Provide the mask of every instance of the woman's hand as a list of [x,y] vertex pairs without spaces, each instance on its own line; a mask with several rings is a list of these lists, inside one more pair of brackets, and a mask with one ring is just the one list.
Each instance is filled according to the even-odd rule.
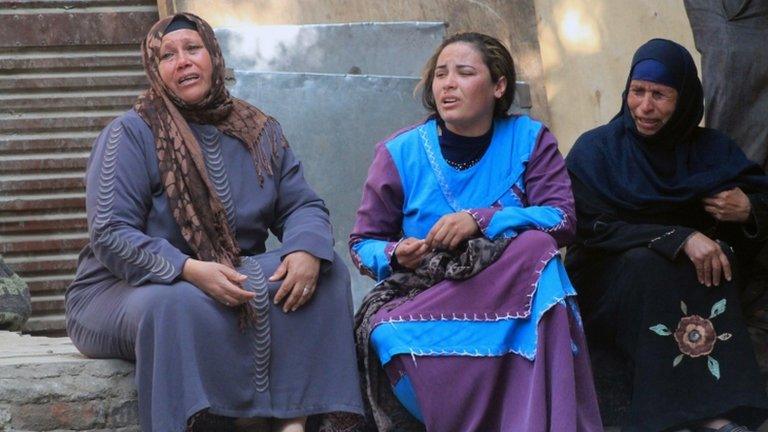
[[255,297],[255,293],[242,289],[240,286],[248,277],[227,266],[219,263],[198,260],[190,258],[185,261],[182,273],[182,278],[191,283],[214,299],[227,306],[231,307],[240,305]]
[[473,236],[479,232],[479,227],[473,217],[469,213],[463,212],[458,212],[445,215],[439,219],[437,223],[430,230],[425,240],[427,245],[431,249],[455,249],[463,241]]
[[740,188],[736,188],[721,192],[711,197],[703,198],[704,209],[714,218],[719,221],[730,222],[737,222],[742,223],[748,221],[751,211],[751,204],[749,198]]
[[719,286],[722,273],[727,281],[731,281],[732,277],[732,270],[728,258],[723,252],[718,243],[712,240],[705,235],[699,232],[695,232],[686,241],[684,245],[684,250],[693,263],[696,268],[698,281],[708,287],[712,285]]
[[304,251],[296,251],[285,256],[273,275],[268,280],[273,281],[283,280],[283,281],[274,298],[274,303],[277,304],[284,300],[283,309],[285,313],[294,311],[309,301],[314,293],[319,275],[320,265],[320,259]]
[[413,237],[409,237],[401,241],[396,247],[393,253],[395,256],[399,265],[410,270],[416,269],[429,250],[424,240],[418,239]]

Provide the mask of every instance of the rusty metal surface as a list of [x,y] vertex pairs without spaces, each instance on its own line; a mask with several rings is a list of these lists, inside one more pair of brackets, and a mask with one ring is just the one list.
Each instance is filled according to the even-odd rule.
[[10,267],[26,280],[33,295],[33,315],[25,330],[35,332],[59,331],[64,328],[63,293],[74,274],[78,252],[87,241],[83,176],[92,142],[99,132],[112,118],[130,108],[139,92],[147,87],[141,63],[138,45],[147,30],[158,18],[155,0],[14,0],[0,0],[0,252]]
[[[137,28],[146,29],[145,22],[155,22],[157,14],[149,11],[131,12],[66,13],[0,14],[0,47],[6,47],[80,45],[139,44],[145,34],[136,32]],[[59,31],[65,28],[69,31]]]

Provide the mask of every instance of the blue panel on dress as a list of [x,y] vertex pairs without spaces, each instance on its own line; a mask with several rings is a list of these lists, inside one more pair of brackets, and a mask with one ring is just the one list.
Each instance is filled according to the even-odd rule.
[[514,353],[531,360],[535,359],[538,337],[538,324],[541,318],[549,309],[558,304],[566,307],[565,300],[576,293],[570,282],[560,259],[556,257],[547,264],[542,272],[534,295],[530,315],[525,318],[512,318],[493,321],[469,321],[451,320],[407,321],[382,323],[376,326],[371,335],[371,341],[379,356],[382,365],[388,363],[393,356],[403,354],[419,356],[498,356]]
[[486,152],[477,164],[465,170],[456,170],[445,161],[440,151],[436,121],[432,119],[388,142],[386,146],[398,171],[406,201],[403,207],[403,230],[406,237],[425,238],[429,230],[443,215],[467,209],[489,207],[507,194],[515,184],[522,191],[526,190],[523,180],[526,165],[536,144],[543,125],[524,115],[505,119],[495,119],[493,137]]
[[393,388],[394,394],[402,404],[409,412],[410,414],[423,423],[424,422],[422,413],[411,382],[407,375],[403,375]]

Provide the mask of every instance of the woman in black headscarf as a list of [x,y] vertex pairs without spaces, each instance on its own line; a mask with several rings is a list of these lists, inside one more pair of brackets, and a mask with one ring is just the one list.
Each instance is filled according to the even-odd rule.
[[653,39],[639,48],[633,59],[619,114],[609,123],[581,135],[566,160],[576,200],[579,239],[569,251],[565,262],[579,293],[589,338],[596,342],[614,344],[628,360],[633,373],[633,398],[624,431],[657,431],[685,427],[700,431],[745,431],[730,421],[755,425],[765,418],[766,398],[744,322],[739,295],[747,275],[743,270],[768,240],[768,178],[722,132],[698,127],[703,113],[702,88],[693,59],[685,48],[669,40]]

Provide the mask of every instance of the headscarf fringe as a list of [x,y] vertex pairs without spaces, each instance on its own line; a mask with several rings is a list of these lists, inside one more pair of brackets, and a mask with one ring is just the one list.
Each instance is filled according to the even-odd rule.
[[[134,108],[150,127],[154,136],[161,178],[172,214],[195,257],[202,260],[213,261],[235,268],[240,264],[240,249],[234,234],[234,227],[229,226],[224,207],[208,175],[200,145],[189,126],[189,122],[213,125],[220,131],[241,141],[253,158],[261,187],[266,174],[271,176],[274,172],[272,165],[277,164],[280,146],[287,147],[279,123],[252,105],[231,96],[224,85],[224,59],[212,29],[204,20],[192,14],[181,13],[160,20],[151,28],[142,44],[142,61],[151,87],[137,98]],[[211,59],[211,89],[201,101],[188,104],[172,92],[162,80],[159,72],[160,50],[165,29],[172,20],[181,15],[193,22]],[[247,324],[255,322],[256,311],[249,303],[240,307],[240,327],[243,331]]]
[[270,176],[274,175],[273,165],[278,164],[279,149],[288,147],[287,141],[284,137],[280,124],[274,118],[269,117],[262,128],[258,138],[258,144],[254,146],[250,147],[254,164],[255,164],[260,185],[263,187],[264,177],[265,174]]

